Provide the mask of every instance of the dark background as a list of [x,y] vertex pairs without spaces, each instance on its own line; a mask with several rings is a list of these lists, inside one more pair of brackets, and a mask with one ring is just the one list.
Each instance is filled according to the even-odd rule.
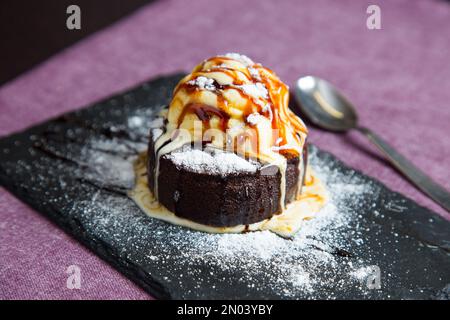
[[[0,60],[0,84],[7,82],[64,48],[129,14],[146,3],[152,2],[152,0],[36,0],[32,1],[16,0],[0,0],[0,37],[1,41]],[[69,15],[66,12],[67,7],[73,4],[78,5],[81,9],[81,30],[69,30],[66,26],[66,20]]]

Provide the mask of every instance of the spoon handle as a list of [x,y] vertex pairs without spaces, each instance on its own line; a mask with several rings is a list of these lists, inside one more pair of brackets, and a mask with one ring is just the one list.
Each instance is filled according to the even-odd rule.
[[397,169],[423,192],[433,199],[437,203],[449,212],[450,212],[450,193],[441,186],[436,183],[429,177],[399,153],[385,141],[369,129],[362,127],[358,127],[357,130],[366,135],[369,139],[385,156],[395,167]]

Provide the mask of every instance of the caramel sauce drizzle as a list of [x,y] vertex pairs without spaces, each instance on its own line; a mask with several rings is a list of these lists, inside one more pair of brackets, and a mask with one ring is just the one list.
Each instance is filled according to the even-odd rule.
[[[259,64],[255,64],[250,67],[264,71],[259,73],[261,80],[259,81],[253,78],[248,68],[236,69],[221,65],[225,61],[236,60],[229,57],[217,56],[204,61],[192,71],[192,75],[198,72],[204,74],[219,72],[224,73],[232,79],[232,84],[227,85],[221,84],[214,80],[213,84],[216,90],[211,90],[217,95],[217,107],[207,105],[199,103],[190,103],[185,106],[178,120],[178,128],[181,124],[187,114],[195,114],[203,123],[209,129],[209,122],[212,116],[217,116],[220,121],[220,128],[225,132],[227,128],[230,117],[226,111],[228,102],[223,95],[223,90],[230,89],[237,90],[239,93],[247,102],[243,110],[244,122],[246,122],[247,116],[256,111],[269,119],[270,113],[272,117],[271,125],[273,129],[278,129],[278,137],[273,137],[273,141],[281,137],[281,142],[286,143],[287,128],[291,127],[295,133],[293,137],[298,146],[302,145],[301,137],[298,132],[307,133],[307,129],[301,121],[292,111],[288,109],[286,96],[290,93],[288,87],[279,80],[271,70],[263,67]],[[238,71],[254,84],[260,82],[265,85],[268,92],[268,100],[271,110],[269,111],[263,111],[263,107],[255,101],[256,98],[248,94],[240,87],[244,82],[238,77]],[[177,86],[174,91],[174,97],[180,89],[184,89],[190,94],[195,94],[200,91],[200,88],[185,81]],[[298,155],[298,151],[289,149],[284,149],[279,152],[283,154],[293,153]],[[205,64],[212,61],[212,67],[206,70],[203,69]],[[254,150],[259,154],[259,145],[257,142]],[[256,141],[259,141],[259,132],[257,132],[258,136]],[[191,79],[197,78],[193,75]],[[269,76],[265,74],[269,72]]]
[[228,125],[229,116],[226,112],[215,107],[204,104],[198,103],[189,103],[184,108],[181,115],[178,120],[178,126],[179,128],[185,117],[187,114],[194,113],[203,123],[206,128],[209,128],[209,121],[213,115],[217,116],[220,120],[220,128],[224,131],[227,129]]

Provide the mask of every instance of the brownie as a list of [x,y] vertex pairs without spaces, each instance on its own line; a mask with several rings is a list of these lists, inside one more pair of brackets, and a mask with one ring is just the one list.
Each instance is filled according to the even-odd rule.
[[[158,181],[158,201],[176,215],[201,224],[218,227],[227,227],[252,224],[270,218],[274,215],[281,213],[280,200],[280,184],[281,174],[277,166],[259,164],[255,172],[234,172],[226,175],[208,172],[197,172],[188,167],[177,165],[168,155],[164,155],[160,158]],[[286,182],[286,191],[285,200],[286,204],[294,200],[299,185],[298,181],[303,181],[304,172],[299,173],[299,157],[292,156],[287,159]],[[150,135],[148,153],[148,183],[151,191],[155,192],[155,172],[156,156],[154,140],[151,132]],[[306,153],[302,158],[305,162],[303,168],[306,168]],[[175,150],[171,152],[180,152],[180,150]]]

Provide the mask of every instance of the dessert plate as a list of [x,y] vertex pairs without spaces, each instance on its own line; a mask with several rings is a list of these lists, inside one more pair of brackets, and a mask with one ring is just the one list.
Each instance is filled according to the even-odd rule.
[[[359,172],[347,167],[332,155],[309,145],[310,163],[328,189],[330,201],[315,219],[306,222],[295,237],[286,239],[267,231],[238,234],[210,234],[194,231],[146,216],[126,194],[134,185],[133,162],[138,154],[146,149],[148,132],[159,109],[169,102],[173,88],[183,75],[175,74],[147,82],[133,89],[82,109],[62,116],[0,140],[0,183],[20,199],[55,222],[62,228],[157,298],[226,299],[292,298],[297,299],[322,298],[354,299],[367,298],[391,299],[408,298],[430,299],[437,298],[448,299],[450,290],[450,222]],[[199,201],[207,200],[204,195],[199,195]]]

